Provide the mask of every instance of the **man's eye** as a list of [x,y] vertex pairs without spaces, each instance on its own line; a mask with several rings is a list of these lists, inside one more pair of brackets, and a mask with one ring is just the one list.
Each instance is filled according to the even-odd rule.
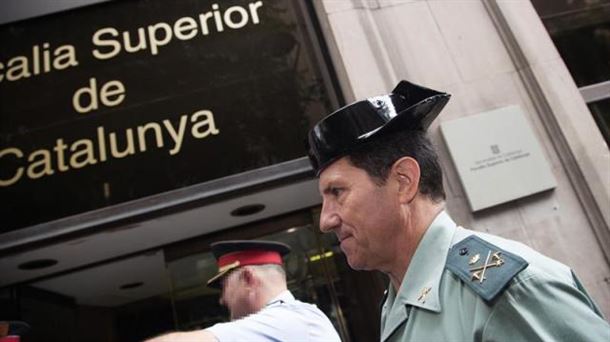
[[342,193],[343,189],[339,188],[332,188],[331,187],[330,192],[333,196],[337,197]]

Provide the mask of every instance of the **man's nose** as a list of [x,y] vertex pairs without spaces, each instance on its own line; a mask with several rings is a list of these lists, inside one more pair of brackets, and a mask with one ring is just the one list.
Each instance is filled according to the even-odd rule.
[[320,217],[320,229],[322,233],[327,233],[331,231],[339,226],[341,221],[339,216],[336,211],[331,207],[333,206],[327,203],[328,202],[323,202],[322,209]]

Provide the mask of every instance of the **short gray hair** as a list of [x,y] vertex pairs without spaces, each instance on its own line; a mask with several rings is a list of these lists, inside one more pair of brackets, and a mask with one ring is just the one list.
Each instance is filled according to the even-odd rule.
[[274,264],[263,264],[261,265],[250,265],[248,266],[258,271],[267,272],[274,272],[281,276],[285,279],[286,277],[286,273],[284,268],[282,265]]

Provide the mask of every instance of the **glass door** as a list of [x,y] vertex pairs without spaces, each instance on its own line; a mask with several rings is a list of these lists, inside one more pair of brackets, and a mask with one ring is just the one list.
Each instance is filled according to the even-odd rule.
[[[285,258],[285,265],[288,287],[294,296],[301,301],[316,304],[331,320],[343,341],[369,341],[378,339],[379,303],[386,282],[379,274],[371,272],[356,272],[350,269],[334,235],[330,234],[321,235],[313,223],[301,225],[286,227],[274,232],[264,234],[254,238],[282,242],[291,246],[292,250]],[[207,288],[206,281],[217,272],[216,262],[206,245],[205,250],[170,261],[167,265],[170,280],[171,294],[177,330],[189,330],[205,328],[216,323],[228,321],[228,313],[219,303],[220,291]]]

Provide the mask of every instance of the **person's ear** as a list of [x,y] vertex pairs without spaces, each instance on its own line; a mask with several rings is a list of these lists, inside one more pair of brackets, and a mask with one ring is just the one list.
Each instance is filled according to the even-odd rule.
[[240,275],[241,280],[242,280],[244,285],[248,286],[252,286],[254,285],[256,281],[256,277],[253,271],[248,267],[244,267]]
[[398,190],[400,203],[407,204],[413,201],[419,191],[420,169],[418,162],[413,157],[402,157],[393,164],[390,175],[398,184]]

